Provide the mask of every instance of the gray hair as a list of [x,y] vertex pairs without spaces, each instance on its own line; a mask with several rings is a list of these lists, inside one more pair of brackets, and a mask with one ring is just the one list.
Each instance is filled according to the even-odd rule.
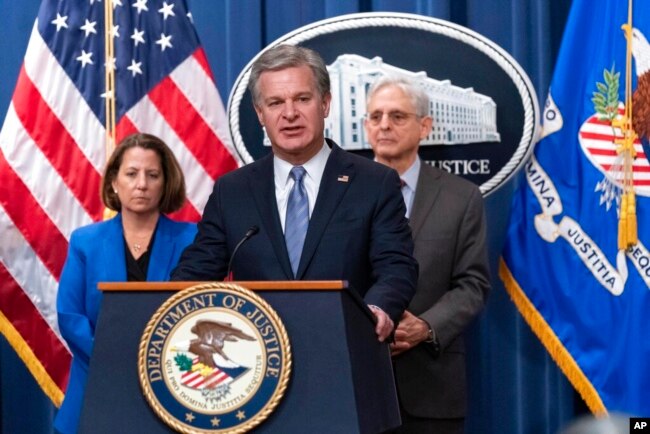
[[315,51],[304,47],[282,44],[267,50],[259,57],[255,61],[252,66],[248,86],[252,96],[254,104],[258,103],[260,98],[258,86],[259,79],[262,73],[268,71],[277,71],[292,67],[309,66],[313,72],[317,88],[321,96],[324,97],[330,93],[330,78],[325,64],[321,56]]
[[387,75],[381,77],[372,84],[368,92],[367,99],[368,103],[377,92],[383,88],[389,86],[394,86],[402,90],[406,96],[410,99],[412,104],[416,111],[416,114],[421,117],[429,116],[429,98],[425,91],[411,80],[402,76],[393,76]]

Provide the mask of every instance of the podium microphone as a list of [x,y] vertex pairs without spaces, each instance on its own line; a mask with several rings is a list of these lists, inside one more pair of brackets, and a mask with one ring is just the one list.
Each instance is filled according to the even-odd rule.
[[227,281],[232,281],[231,270],[234,258],[237,252],[241,245],[251,238],[259,232],[259,227],[256,225],[252,225],[248,230],[243,237],[235,247],[229,261],[226,277]]

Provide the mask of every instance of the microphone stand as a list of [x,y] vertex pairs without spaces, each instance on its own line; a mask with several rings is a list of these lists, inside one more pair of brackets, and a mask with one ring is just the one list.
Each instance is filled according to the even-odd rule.
[[229,261],[226,278],[225,281],[232,281],[231,271],[234,259],[239,249],[244,243],[255,235],[259,232],[259,227],[256,225],[252,225],[248,230],[244,236],[235,247]]

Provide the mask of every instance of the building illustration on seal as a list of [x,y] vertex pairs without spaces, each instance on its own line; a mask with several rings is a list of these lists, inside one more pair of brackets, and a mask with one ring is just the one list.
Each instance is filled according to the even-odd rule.
[[380,77],[386,75],[406,76],[425,89],[430,101],[429,113],[434,120],[432,131],[421,143],[422,146],[435,145],[453,145],[489,142],[500,142],[500,137],[496,125],[496,105],[493,99],[488,96],[477,93],[471,88],[462,88],[451,84],[450,80],[438,80],[428,77],[424,71],[413,72],[384,63],[381,57],[368,58],[354,54],[342,54],[331,64],[327,66],[331,82],[332,102],[329,116],[325,121],[325,136],[332,139],[345,149],[350,150],[370,149],[370,144],[366,139],[363,124],[366,107],[366,96],[371,84]]

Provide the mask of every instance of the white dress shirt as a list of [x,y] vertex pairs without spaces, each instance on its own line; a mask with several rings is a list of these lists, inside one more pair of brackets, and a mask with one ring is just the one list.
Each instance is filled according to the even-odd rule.
[[[309,209],[309,216],[311,217],[318,194],[320,184],[327,161],[331,152],[329,146],[324,142],[320,151],[311,159],[302,165],[306,172],[303,180],[303,184],[307,193]],[[295,182],[290,175],[290,171],[294,166],[288,162],[274,156],[274,177],[276,200],[283,232],[285,228],[286,213],[289,194]]]
[[406,207],[406,217],[410,219],[410,214],[412,207],[414,198],[421,165],[421,162],[419,158],[416,158],[414,162],[407,171],[400,175],[400,177],[406,184],[401,189],[404,200]]

